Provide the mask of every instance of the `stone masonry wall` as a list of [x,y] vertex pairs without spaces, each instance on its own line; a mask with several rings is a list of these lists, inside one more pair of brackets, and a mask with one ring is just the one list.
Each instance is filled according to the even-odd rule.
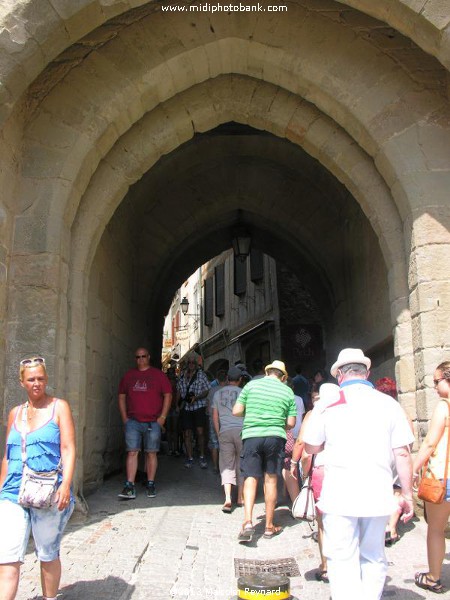
[[94,260],[90,276],[86,354],[87,383],[86,388],[86,420],[84,430],[84,489],[88,491],[102,480],[103,475],[123,467],[123,431],[117,404],[117,391],[119,381],[124,372],[135,364],[134,357],[135,347],[140,344],[145,336],[145,325],[140,318],[133,297],[134,282],[135,236],[131,226],[132,212],[130,205],[125,201],[104,232]]

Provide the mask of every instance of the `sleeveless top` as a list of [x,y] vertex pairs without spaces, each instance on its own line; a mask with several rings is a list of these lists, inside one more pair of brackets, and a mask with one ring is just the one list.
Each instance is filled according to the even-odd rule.
[[[61,450],[60,429],[55,420],[55,411],[58,400],[55,399],[50,419],[40,427],[26,434],[26,450],[28,467],[38,472],[47,472],[57,469],[61,456]],[[8,463],[7,475],[0,493],[0,500],[7,499],[17,504],[23,469],[21,452],[22,438],[17,426],[17,422],[20,406],[19,406],[7,440],[6,449],[6,456]],[[62,480],[62,473],[59,473],[59,485]]]
[[[445,474],[445,463],[446,459],[449,430],[449,418],[448,414],[446,418],[445,427],[442,436],[435,449],[430,457],[428,466],[436,478],[443,479]],[[450,465],[449,467],[448,475],[450,478]]]

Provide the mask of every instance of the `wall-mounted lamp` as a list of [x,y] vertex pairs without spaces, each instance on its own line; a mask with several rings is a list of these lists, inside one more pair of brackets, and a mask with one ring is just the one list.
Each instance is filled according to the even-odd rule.
[[246,229],[242,228],[238,228],[233,232],[232,245],[234,254],[236,258],[242,262],[244,262],[248,256],[250,252],[251,242],[251,237],[249,233]]
[[189,302],[187,298],[188,297],[183,297],[180,303],[181,310],[184,315],[187,316],[192,316],[196,318],[200,316],[198,313],[188,313],[189,307]]

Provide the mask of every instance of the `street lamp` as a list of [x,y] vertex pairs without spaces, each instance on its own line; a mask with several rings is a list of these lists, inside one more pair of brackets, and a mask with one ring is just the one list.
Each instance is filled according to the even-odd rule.
[[199,318],[199,313],[188,313],[189,307],[189,302],[187,298],[188,297],[183,297],[180,303],[181,310],[184,316],[191,316],[197,318]]
[[232,240],[232,244],[234,255],[239,261],[244,262],[249,254],[250,252],[251,241],[251,237],[248,231],[243,228],[239,228],[234,232]]
[[180,306],[183,314],[186,315],[188,312],[189,306],[189,302],[187,298],[188,297],[183,297],[180,303]]

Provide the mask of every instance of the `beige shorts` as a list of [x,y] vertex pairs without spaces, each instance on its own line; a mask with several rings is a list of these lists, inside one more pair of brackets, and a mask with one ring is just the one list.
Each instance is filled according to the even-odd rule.
[[241,428],[233,428],[219,433],[219,445],[220,449],[219,458],[219,469],[220,469],[222,485],[226,484],[239,485],[243,484],[243,477],[240,470],[240,456],[242,449]]

